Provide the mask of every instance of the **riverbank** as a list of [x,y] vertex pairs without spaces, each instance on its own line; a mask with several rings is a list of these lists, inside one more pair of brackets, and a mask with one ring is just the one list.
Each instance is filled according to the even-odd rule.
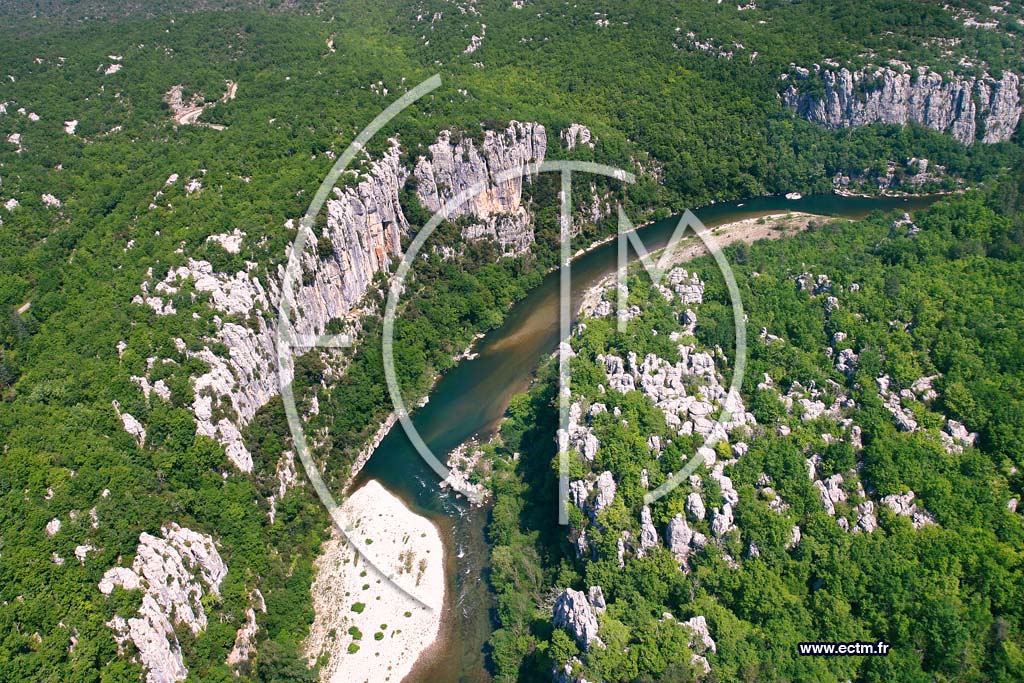
[[[446,619],[429,655],[420,659],[409,678],[416,683],[431,683],[436,680],[488,680],[484,652],[492,627],[489,615],[493,607],[485,580],[489,555],[483,533],[488,511],[469,508],[450,494],[439,493],[436,474],[420,457],[401,429],[384,430],[390,432],[366,463],[356,482],[374,479],[441,527],[449,562]],[[476,358],[460,363],[444,374],[429,392],[429,403],[409,416],[433,452],[446,455],[478,433],[486,433],[500,422],[512,397],[527,388],[540,358],[558,347],[560,284],[558,272],[553,272],[511,307],[505,321],[469,349]],[[739,225],[747,241],[794,234],[812,220],[832,221],[837,215],[855,219],[875,210],[912,211],[926,206],[929,201],[847,199],[829,195],[809,197],[796,201],[779,198],[758,198],[698,210],[697,216],[712,229],[721,244]],[[617,250],[614,234],[585,249],[583,255],[573,259],[572,296],[576,302],[588,287],[616,269]],[[650,250],[655,253],[666,243],[676,227],[677,217],[637,228]],[[771,231],[792,220],[792,229]]]
[[[838,196],[850,198],[865,198],[869,199],[884,198],[915,198],[923,195],[898,191],[893,191],[883,190],[874,194],[844,189],[835,188],[832,192]],[[971,187],[965,187],[952,190],[938,190],[922,196],[949,196],[955,194],[961,194],[979,188]]]
[[417,515],[377,481],[372,480],[347,497],[339,509],[346,526],[348,540],[337,533],[323,546],[323,553],[316,563],[316,576],[312,588],[315,617],[304,647],[309,662],[323,661],[319,678],[324,683],[398,682],[406,678],[422,655],[434,644],[441,629],[446,589],[444,546],[438,529],[428,518]]
[[[762,239],[776,239],[792,235],[809,228],[812,223],[846,219],[823,215],[801,212],[787,212],[785,213],[773,213],[747,218],[713,227],[710,232],[718,246],[722,248],[737,242],[752,243]],[[580,316],[590,315],[603,298],[604,293],[616,282],[617,273],[612,272],[584,291],[577,311]],[[692,233],[688,233],[686,239],[675,251],[666,267],[691,260],[708,252],[704,244]],[[666,250],[662,249],[651,253],[659,256]]]

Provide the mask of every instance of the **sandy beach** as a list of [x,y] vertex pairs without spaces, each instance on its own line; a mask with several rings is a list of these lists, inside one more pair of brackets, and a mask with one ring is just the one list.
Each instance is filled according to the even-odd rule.
[[439,531],[430,521],[411,512],[404,503],[373,479],[347,498],[340,509],[348,529],[348,541],[338,533],[324,545],[324,553],[317,561],[317,574],[311,590],[316,615],[304,648],[311,664],[321,658],[320,680],[324,683],[397,683],[408,675],[419,658],[434,642],[440,631],[445,594],[444,550]]

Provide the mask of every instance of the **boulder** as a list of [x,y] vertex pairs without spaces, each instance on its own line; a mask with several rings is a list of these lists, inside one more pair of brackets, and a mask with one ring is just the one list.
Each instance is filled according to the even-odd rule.
[[553,623],[555,627],[565,629],[573,635],[579,645],[588,651],[592,643],[600,642],[598,636],[599,625],[596,612],[586,595],[583,592],[568,588],[559,595],[554,604],[553,613]]
[[698,492],[694,491],[688,495],[686,503],[686,511],[689,516],[696,521],[704,520],[706,515],[706,509],[702,498]]

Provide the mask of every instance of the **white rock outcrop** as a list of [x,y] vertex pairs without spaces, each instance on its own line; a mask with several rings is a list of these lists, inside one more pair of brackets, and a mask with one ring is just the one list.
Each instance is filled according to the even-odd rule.
[[[912,122],[950,134],[963,144],[970,145],[979,139],[985,144],[1008,140],[1017,128],[1021,113],[1019,76],[1007,69],[998,80],[986,73],[979,77],[937,73],[924,66],[916,68],[868,67],[858,70],[825,68],[815,65],[814,70],[795,69],[795,80],[782,95],[784,103],[804,118],[834,128],[859,126],[875,123],[906,124]],[[800,81],[819,78],[824,88],[824,96],[819,98],[801,86]]]
[[56,535],[61,529],[62,523],[59,518],[53,518],[47,523],[45,527],[45,531],[48,537],[52,537]]
[[147,433],[143,425],[133,416],[127,412],[121,413],[118,401],[114,400],[112,404],[117,415],[120,420],[125,431],[133,437],[139,447],[143,446],[147,437]]
[[[610,388],[626,394],[638,388],[662,411],[669,427],[681,433],[725,438],[726,432],[743,425],[756,423],[754,416],[746,411],[738,397],[731,396],[716,374],[714,360],[710,354],[696,351],[693,346],[679,345],[680,360],[673,364],[652,353],[647,355],[641,362],[635,353],[630,352],[625,360],[617,356],[599,354],[595,360],[604,368]],[[719,423],[710,416],[717,410],[713,402],[729,408],[729,418]],[[695,396],[687,391],[687,382],[701,384]],[[708,465],[713,464],[713,457],[706,461]]]
[[480,147],[470,137],[454,141],[450,132],[443,132],[436,143],[429,147],[430,157],[421,157],[414,170],[418,195],[424,206],[432,213],[444,212],[449,221],[465,216],[477,222],[464,229],[463,234],[467,239],[491,238],[496,240],[506,255],[515,255],[527,251],[534,240],[531,216],[523,200],[523,183],[531,180],[531,165],[543,163],[547,147],[545,127],[537,123],[523,123],[514,121],[503,131],[486,131]]
[[109,623],[120,646],[130,640],[137,649],[140,662],[146,671],[146,683],[171,683],[185,679],[188,674],[173,624],[181,624],[197,635],[207,628],[207,615],[203,606],[204,586],[213,594],[219,594],[219,587],[228,570],[220,556],[211,537],[174,524],[162,527],[162,538],[142,532],[132,568],[116,567],[107,570],[99,584],[99,590],[109,596],[115,588],[145,591],[137,616],[128,618],[117,615]]
[[255,611],[266,612],[266,604],[262,594],[257,588],[251,597],[251,605],[246,611],[246,620],[238,630],[233,647],[226,659],[226,664],[231,667],[237,672],[239,666],[249,661],[254,651],[254,641],[259,628]]
[[241,251],[241,247],[244,239],[246,237],[246,233],[236,228],[230,233],[210,235],[205,241],[219,244],[225,251],[233,254],[237,254]]
[[600,446],[600,442],[595,435],[592,428],[584,420],[582,413],[582,407],[579,402],[575,402],[570,405],[568,428],[564,433],[560,430],[559,435],[559,447],[562,452],[573,448],[589,461],[593,461]]
[[720,538],[735,529],[733,507],[730,503],[725,503],[721,509],[715,507],[712,512],[711,531],[715,536]]
[[646,555],[647,551],[659,545],[659,539],[657,531],[653,521],[651,512],[649,507],[645,505],[641,511],[641,531],[639,539],[640,547],[638,555]]
[[843,476],[837,473],[824,480],[816,480],[812,483],[819,491],[820,497],[823,505],[827,513],[831,516],[835,516],[836,513],[835,504],[847,501],[847,495],[842,488],[844,481]]
[[898,515],[910,518],[914,528],[918,530],[925,526],[937,524],[936,520],[932,514],[914,502],[915,494],[912,490],[902,494],[891,494],[883,497],[880,502]]
[[[589,516],[591,523],[597,523],[597,516],[611,505],[614,500],[617,488],[615,480],[610,471],[606,471],[594,478],[572,481],[569,485],[569,499],[577,507]],[[595,495],[590,495],[596,491]]]
[[686,511],[688,515],[696,521],[704,520],[706,515],[706,509],[702,498],[699,492],[694,491],[688,494],[686,505]]
[[707,543],[707,538],[699,532],[695,531],[690,527],[682,514],[677,514],[669,523],[666,528],[665,535],[666,546],[673,555],[677,562],[684,565],[692,552],[702,549]]
[[[591,643],[601,643],[598,635],[599,625],[597,617],[598,610],[592,604],[585,593],[568,588],[559,595],[554,604],[553,613],[553,625],[558,628],[564,628],[572,634],[580,646],[589,651]],[[602,606],[604,601],[602,594],[601,599]]]
[[709,652],[713,653],[717,652],[717,646],[712,637],[705,616],[698,615],[681,624],[692,633],[689,644],[693,652],[691,664],[698,673],[710,674],[711,668],[706,656]]
[[561,131],[560,137],[567,149],[571,150],[579,146],[585,145],[591,148],[595,147],[592,141],[592,134],[589,128],[579,123],[573,123]]

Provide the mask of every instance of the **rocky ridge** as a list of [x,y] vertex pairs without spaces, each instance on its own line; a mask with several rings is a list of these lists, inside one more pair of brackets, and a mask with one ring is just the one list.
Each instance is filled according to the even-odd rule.
[[[180,353],[206,362],[210,371],[193,378],[194,398],[192,405],[198,432],[223,444],[229,459],[241,472],[252,472],[252,459],[240,431],[291,377],[290,355],[286,354],[279,374],[277,349],[278,323],[276,308],[287,273],[283,264],[273,272],[262,272],[254,262],[246,262],[246,269],[232,274],[217,272],[209,262],[190,258],[156,282],[151,270],[132,303],[150,307],[158,316],[178,315],[178,308],[208,297],[209,306],[215,310],[216,336],[200,349],[189,349],[183,340],[175,341]],[[321,233],[290,220],[285,226],[306,232],[301,262],[303,278],[295,284],[291,334],[299,340],[315,339],[325,332],[330,321],[344,320],[353,334],[363,300],[377,274],[388,271],[401,253],[401,238],[410,231],[399,197],[411,172],[402,164],[399,142],[393,139],[391,147],[348,187],[336,187],[326,205],[326,229]],[[467,239],[494,238],[510,256],[528,250],[533,241],[532,218],[522,198],[523,176],[504,172],[543,160],[547,142],[543,125],[513,122],[503,132],[487,131],[480,149],[468,139],[452,144],[450,133],[443,133],[431,148],[431,158],[421,158],[415,167],[419,196],[430,211],[448,210],[450,219],[462,217],[475,222],[463,231]],[[229,252],[236,253],[244,249],[244,232],[211,237]],[[464,205],[449,205],[457,192],[474,187],[483,191]],[[144,426],[124,414],[125,426],[141,444],[144,437]],[[227,355],[213,351],[221,344],[228,349]]]
[[120,649],[130,640],[138,651],[139,660],[145,669],[147,683],[171,683],[185,679],[188,673],[174,628],[175,623],[185,626],[196,636],[207,628],[207,615],[203,604],[204,588],[216,596],[228,569],[221,558],[211,537],[171,523],[161,529],[162,538],[142,532],[132,567],[113,567],[104,574],[98,586],[102,594],[109,595],[117,588],[143,591],[143,598],[136,617],[126,618],[117,614],[107,625],[114,631]]
[[[986,73],[979,77],[937,73],[924,66],[913,69],[901,65],[863,68],[851,71],[847,68],[825,68],[815,64],[811,70],[793,66],[792,82],[781,95],[784,103],[802,117],[831,128],[854,127],[875,123],[904,124],[913,122],[949,134],[968,147],[978,140],[984,143],[1007,141],[1017,129],[1021,113],[1020,76],[1007,70],[998,79]],[[806,86],[810,79],[819,79],[825,92],[819,96]],[[784,80],[790,80],[790,74],[783,74]]]

